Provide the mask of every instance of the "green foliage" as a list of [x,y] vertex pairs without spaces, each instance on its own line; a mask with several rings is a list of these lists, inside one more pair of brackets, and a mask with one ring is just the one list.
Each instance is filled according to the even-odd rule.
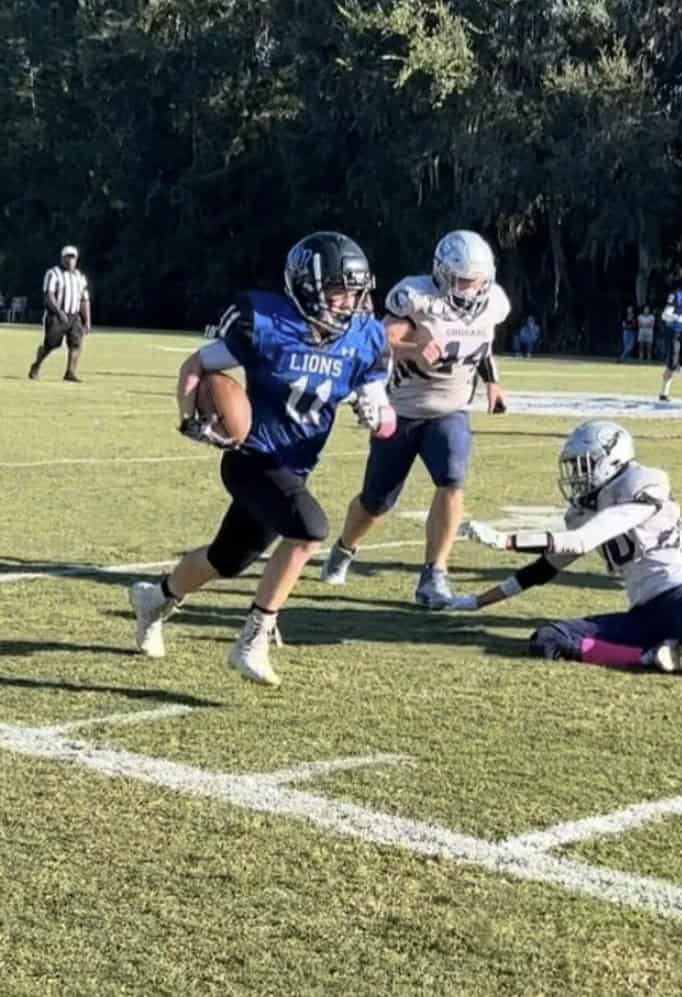
[[97,320],[203,325],[241,284],[280,282],[282,256],[290,243],[311,229],[337,226],[366,244],[383,289],[406,271],[428,266],[434,241],[449,227],[479,227],[499,251],[501,278],[512,292],[515,319],[531,305],[553,326],[557,343],[580,327],[616,325],[621,305],[637,296],[660,304],[667,273],[678,264],[682,67],[677,16],[668,1],[614,0],[347,0],[336,7],[323,0],[126,0],[115,5],[96,0],[47,5],[27,0],[0,10],[0,112],[3,122],[0,168],[0,286],[5,293],[29,293],[38,306],[40,274],[64,240],[79,242],[95,288]]

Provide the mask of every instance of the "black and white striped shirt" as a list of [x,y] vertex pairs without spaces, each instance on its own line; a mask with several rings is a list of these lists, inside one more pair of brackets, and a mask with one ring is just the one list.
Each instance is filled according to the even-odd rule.
[[54,296],[58,307],[68,315],[79,313],[81,302],[89,300],[89,294],[87,280],[84,274],[77,269],[72,272],[64,270],[59,266],[55,266],[46,272],[43,283],[43,290],[44,294],[51,292]]

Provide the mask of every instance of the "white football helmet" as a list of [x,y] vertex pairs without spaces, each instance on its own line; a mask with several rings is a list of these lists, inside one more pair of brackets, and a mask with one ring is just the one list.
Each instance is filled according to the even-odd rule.
[[440,293],[460,317],[471,320],[480,314],[486,306],[491,287],[495,279],[495,260],[490,246],[481,236],[474,232],[465,230],[455,230],[445,235],[436,246],[433,264],[433,280]]
[[598,491],[618,474],[634,457],[634,444],[630,433],[615,422],[604,420],[590,420],[579,425],[569,435],[562,448],[559,458],[559,489],[566,500],[577,506],[588,496]]

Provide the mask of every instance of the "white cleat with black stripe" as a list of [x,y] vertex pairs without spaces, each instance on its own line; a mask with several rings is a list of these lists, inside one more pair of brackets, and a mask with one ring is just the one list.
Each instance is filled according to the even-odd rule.
[[254,607],[248,615],[237,640],[228,653],[227,662],[229,666],[239,671],[243,677],[255,682],[277,688],[281,683],[279,676],[275,673],[269,658],[269,649],[271,642],[280,647],[282,643],[277,624],[277,613],[265,613]]
[[172,613],[178,604],[178,600],[166,598],[159,583],[137,582],[128,589],[129,602],[136,614],[136,642],[139,650],[148,657],[157,658],[165,657],[165,648],[163,634],[163,623]]

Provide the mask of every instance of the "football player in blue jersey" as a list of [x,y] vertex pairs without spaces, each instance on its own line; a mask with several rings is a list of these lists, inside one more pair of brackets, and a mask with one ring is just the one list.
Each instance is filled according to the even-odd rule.
[[228,663],[249,679],[276,687],[281,683],[269,660],[270,642],[279,642],[277,616],[309,559],[329,532],[326,515],[305,484],[331,431],[338,405],[352,395],[360,422],[378,436],[389,436],[395,429],[396,417],[386,394],[389,354],[383,324],[373,317],[370,294],[375,282],[366,255],[349,237],[335,232],[319,232],[302,239],[288,253],[284,273],[285,295],[250,290],[238,297],[213,330],[215,338],[191,355],[181,366],[178,383],[179,431],[196,442],[210,440],[211,434],[196,413],[196,392],[203,373],[243,367],[252,413],[251,431],[240,449],[227,449],[221,460],[221,477],[232,501],[212,542],[185,555],[170,574],[154,584],[139,582],[130,589],[130,600],[136,614],[138,649],[152,657],[164,656],[162,623],[186,596],[218,577],[237,577],[278,538],[282,538],[267,562],[239,638],[229,652]]
[[679,371],[680,367],[682,338],[682,287],[679,287],[669,295],[666,306],[662,313],[661,318],[665,328],[665,365],[659,397],[660,401],[668,402],[671,382],[675,372]]

